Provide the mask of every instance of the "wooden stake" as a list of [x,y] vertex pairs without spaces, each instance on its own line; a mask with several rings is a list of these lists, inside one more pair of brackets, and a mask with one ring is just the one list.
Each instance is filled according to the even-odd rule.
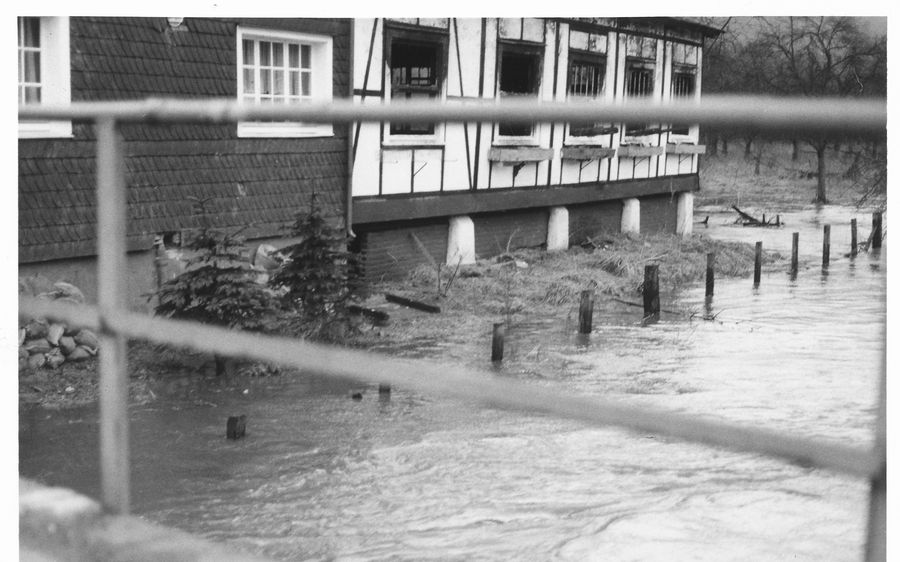
[[857,221],[854,217],[850,222],[851,230],[851,256],[856,256],[858,253],[858,240],[857,225]]
[[874,212],[872,222],[872,242],[871,247],[876,249],[882,247],[882,212]]
[[708,297],[714,295],[714,277],[715,255],[714,251],[707,253],[706,278],[706,290],[705,295]]
[[659,291],[658,268],[658,264],[645,265],[645,270],[643,286],[643,292],[644,314],[645,318],[650,317],[658,318],[660,311]]
[[790,274],[792,279],[796,279],[798,271],[798,258],[799,236],[799,232],[794,232],[792,235],[792,244],[791,267]]
[[592,329],[593,299],[593,291],[589,290],[585,290],[581,292],[581,298],[579,310],[579,333],[586,334],[591,333]]
[[755,251],[754,274],[754,279],[753,283],[755,287],[759,285],[761,280],[762,247],[762,241],[756,241]]
[[491,358],[492,362],[499,362],[503,360],[504,350],[504,343],[506,327],[505,323],[493,323],[492,344],[492,353]]
[[822,266],[824,268],[828,268],[830,259],[830,225],[824,225],[823,230],[823,243]]

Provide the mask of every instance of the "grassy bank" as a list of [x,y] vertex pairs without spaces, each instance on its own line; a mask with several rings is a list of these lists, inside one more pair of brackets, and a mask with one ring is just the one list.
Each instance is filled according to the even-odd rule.
[[[441,271],[441,295],[437,292],[437,269],[426,266],[415,270],[406,279],[372,286],[368,304],[375,306],[384,302],[384,293],[388,292],[439,305],[443,313],[431,314],[406,311],[393,317],[389,325],[375,328],[364,323],[346,343],[361,347],[388,347],[418,338],[438,338],[452,330],[480,329],[499,318],[508,317],[514,321],[554,315],[577,306],[581,291],[593,288],[599,307],[607,300],[639,302],[645,264],[659,264],[660,291],[666,292],[705,278],[706,253],[716,252],[718,277],[748,276],[752,270],[754,250],[750,245],[717,241],[698,235],[685,239],[669,235],[630,236],[616,235],[599,239],[587,247],[574,247],[566,252],[548,253],[537,250],[523,250],[460,268],[457,272],[445,267]],[[240,385],[243,377],[264,372],[258,364],[238,363],[230,380],[216,380],[210,355],[154,346],[144,342],[129,342],[130,399],[134,402],[145,402],[172,395],[185,396],[213,380],[222,385]],[[19,375],[19,403],[55,408],[95,402],[98,396],[97,359],[92,358],[82,362],[65,363],[57,369],[21,369]],[[782,258],[776,254],[767,254],[765,263],[772,264]]]
[[[384,301],[383,293],[397,293],[405,297],[441,306],[442,314],[417,314],[383,328],[381,338],[399,345],[416,338],[438,338],[452,330],[471,329],[483,330],[486,324],[506,318],[513,322],[556,315],[577,309],[581,292],[589,288],[595,292],[595,301],[599,307],[606,301],[640,303],[645,265],[658,263],[660,290],[665,293],[705,279],[707,253],[716,252],[717,277],[740,277],[752,274],[755,249],[747,244],[716,241],[699,235],[684,239],[669,235],[650,235],[646,236],[612,235],[596,241],[595,245],[573,248],[565,252],[550,253],[534,250],[523,250],[463,267],[451,281],[454,271],[441,268],[441,287],[447,288],[443,295],[438,295],[436,269],[432,267],[420,267],[401,282],[387,283],[374,287],[370,305]],[[782,258],[776,253],[765,254],[764,264],[773,264]]]

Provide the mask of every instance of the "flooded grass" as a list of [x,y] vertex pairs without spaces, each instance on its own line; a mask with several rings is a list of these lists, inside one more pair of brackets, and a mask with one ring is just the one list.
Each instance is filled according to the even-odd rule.
[[[645,265],[659,264],[659,281],[662,292],[671,292],[685,285],[705,279],[707,253],[716,252],[716,277],[742,277],[752,273],[755,249],[750,244],[716,241],[700,233],[684,238],[668,234],[642,235],[615,234],[598,239],[588,247],[576,247],[564,252],[551,253],[529,249],[516,251],[463,267],[451,281],[452,271],[441,270],[441,288],[450,287],[438,295],[437,268],[424,266],[413,271],[403,281],[380,284],[374,287],[369,302],[374,305],[383,301],[383,293],[398,293],[408,298],[440,305],[442,314],[417,314],[400,322],[392,322],[383,335],[394,343],[415,339],[433,339],[468,328],[482,330],[486,322],[520,320],[530,316],[543,317],[559,314],[576,306],[583,290],[593,290],[597,299],[619,299],[633,301],[640,299]],[[771,264],[782,260],[782,256],[774,252],[766,252],[763,264]]]
[[[745,210],[756,210],[773,214],[799,210],[811,206],[815,197],[817,164],[816,153],[802,142],[796,161],[792,157],[792,148],[790,142],[767,139],[762,144],[760,168],[756,170],[755,154],[745,155],[742,139],[733,139],[728,153],[708,154],[703,158],[700,174],[702,188],[696,195],[697,207],[709,206],[729,209],[734,204]],[[881,168],[873,164],[856,174],[850,172],[856,159],[854,150],[866,153],[866,147],[859,145],[845,145],[839,150],[828,148],[826,184],[829,203],[850,206],[857,204],[870,187]]]

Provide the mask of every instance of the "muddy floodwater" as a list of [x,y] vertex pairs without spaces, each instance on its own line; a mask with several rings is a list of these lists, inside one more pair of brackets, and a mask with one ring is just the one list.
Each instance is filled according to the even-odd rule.
[[[366,388],[361,402],[349,399],[354,383],[311,376],[283,376],[207,383],[131,409],[133,510],[145,518],[279,559],[636,560],[861,560],[865,538],[868,486],[862,481],[755,455],[743,454],[612,428],[595,428],[546,416],[494,410],[395,388],[389,400],[379,399],[377,388]],[[791,232],[800,231],[801,268],[796,281],[787,276],[787,266],[764,274],[757,289],[751,279],[717,280],[715,297],[707,304],[701,284],[662,297],[665,312],[659,323],[641,327],[639,309],[616,303],[598,304],[592,335],[578,337],[568,308],[554,318],[517,318],[507,340],[507,359],[500,368],[490,368],[490,328],[439,342],[425,340],[410,348],[379,350],[405,356],[429,357],[485,369],[489,376],[514,378],[587,396],[601,396],[852,445],[872,444],[878,384],[885,346],[886,249],[849,259],[849,219],[858,217],[861,241],[868,235],[872,214],[834,207],[782,215],[787,226],[774,230],[733,226],[734,213],[710,213],[709,227],[695,232],[722,239],[764,242],[764,248],[790,256]],[[98,412],[93,407],[57,412],[27,408],[20,411],[20,473],[98,496]],[[225,441],[225,419],[236,414],[248,415],[247,438],[236,442]],[[832,260],[825,273],[821,267],[822,224],[832,224]]]

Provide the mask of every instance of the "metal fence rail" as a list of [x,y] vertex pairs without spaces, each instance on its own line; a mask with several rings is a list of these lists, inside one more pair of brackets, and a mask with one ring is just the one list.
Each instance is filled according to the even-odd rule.
[[423,123],[437,121],[463,122],[534,121],[660,122],[740,127],[771,131],[800,131],[845,134],[884,134],[886,127],[886,104],[884,100],[853,101],[825,98],[788,99],[754,96],[705,96],[701,102],[676,101],[662,105],[651,101],[631,101],[627,103],[567,102],[541,102],[505,99],[502,104],[491,101],[429,102],[354,103],[348,100],[298,105],[246,105],[231,99],[183,100],[164,99],[114,102],[82,102],[69,105],[21,106],[19,112],[20,119],[55,119],[94,120],[113,117],[120,122],[207,122],[218,123],[251,120],[292,120],[315,123],[345,123],[371,121],[389,121],[407,123]]
[[69,106],[20,106],[19,119],[73,119],[97,123],[99,299],[98,307],[67,305],[20,297],[19,315],[57,319],[97,330],[100,335],[101,478],[104,507],[115,513],[128,513],[130,494],[127,402],[128,378],[124,343],[131,338],[190,347],[227,356],[271,361],[319,373],[374,383],[387,382],[418,391],[465,399],[493,406],[548,414],[596,425],[614,425],[777,458],[867,479],[871,485],[866,560],[885,560],[886,513],[885,380],[882,372],[880,405],[874,447],[866,448],[784,435],[776,432],[645,407],[635,407],[597,398],[588,399],[468,369],[429,362],[396,359],[387,356],[283,338],[261,336],[180,321],[157,319],[127,311],[124,296],[126,213],[124,151],[119,122],[230,122],[246,120],[294,120],[318,122],[395,121],[399,122],[460,121],[656,121],[718,125],[780,131],[884,135],[886,119],[885,101],[791,100],[756,98],[704,98],[703,103],[639,104],[484,103],[357,105],[343,100],[327,105],[291,106],[246,106],[232,100],[113,102],[76,103]]

